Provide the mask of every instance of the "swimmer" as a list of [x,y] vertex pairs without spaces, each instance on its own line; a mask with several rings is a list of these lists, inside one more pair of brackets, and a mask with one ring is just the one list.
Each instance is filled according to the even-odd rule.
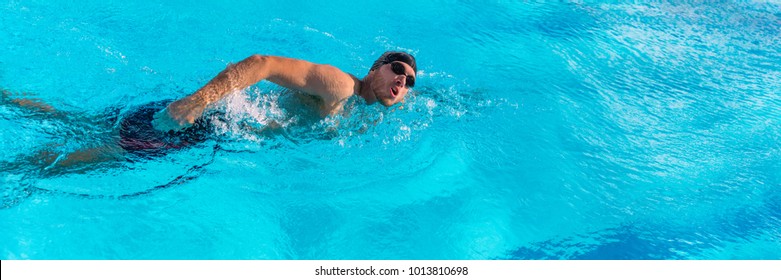
[[[208,106],[217,102],[235,90],[240,90],[264,80],[310,95],[315,99],[321,118],[341,112],[346,100],[354,95],[360,96],[369,105],[379,103],[388,107],[403,101],[407,93],[415,84],[417,68],[415,58],[408,53],[388,51],[382,54],[372,65],[367,75],[360,79],[333,66],[277,56],[253,55],[235,64],[230,65],[197,91],[177,101],[159,101],[144,105],[119,118],[119,125],[114,133],[118,134],[116,143],[105,143],[97,147],[84,148],[64,155],[44,150],[19,161],[34,162],[43,165],[46,170],[121,159],[128,153],[144,156],[162,155],[168,150],[182,148],[208,139],[205,128],[209,125],[202,117]],[[2,103],[18,107],[39,114],[45,114],[62,119],[63,114],[38,100],[14,99],[10,91],[3,90]]]
[[152,123],[155,129],[162,131],[178,131],[194,124],[202,115],[206,107],[218,101],[232,91],[242,89],[265,80],[287,88],[304,92],[317,98],[321,117],[332,115],[341,111],[346,100],[353,95],[361,96],[369,105],[378,102],[387,107],[402,101],[410,88],[415,85],[417,67],[414,57],[404,52],[386,52],[373,63],[368,74],[362,80],[331,65],[318,64],[296,59],[273,56],[253,55],[236,64],[230,65],[203,87],[194,93],[170,104],[163,110],[155,114]]

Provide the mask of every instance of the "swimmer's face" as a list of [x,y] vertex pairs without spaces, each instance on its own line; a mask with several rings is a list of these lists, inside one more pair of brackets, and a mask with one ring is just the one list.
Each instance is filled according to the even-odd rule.
[[414,86],[416,77],[415,73],[412,67],[406,63],[399,61],[394,61],[384,65],[375,70],[375,81],[372,85],[372,89],[378,101],[385,106],[388,107],[402,101],[409,90]]

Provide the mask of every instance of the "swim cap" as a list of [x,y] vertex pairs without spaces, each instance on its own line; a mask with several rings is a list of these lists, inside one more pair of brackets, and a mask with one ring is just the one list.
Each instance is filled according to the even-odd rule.
[[370,69],[372,71],[386,64],[390,63],[394,61],[400,61],[406,63],[412,67],[415,72],[417,72],[416,62],[415,58],[411,55],[407,53],[403,52],[388,51],[384,53],[375,61]]

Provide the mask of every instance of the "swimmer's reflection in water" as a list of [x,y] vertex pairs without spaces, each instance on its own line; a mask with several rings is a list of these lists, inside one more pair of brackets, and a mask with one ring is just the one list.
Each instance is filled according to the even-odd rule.
[[[219,101],[233,91],[240,90],[265,80],[291,90],[295,99],[309,107],[315,107],[314,112],[321,118],[341,112],[350,97],[357,96],[368,105],[379,103],[388,107],[403,101],[409,90],[415,85],[417,68],[415,58],[408,53],[388,51],[382,54],[372,65],[367,75],[360,79],[333,66],[278,56],[253,55],[235,64],[230,65],[200,89],[185,97],[175,101],[161,101],[143,105],[119,117],[119,123],[115,143],[110,143],[65,154],[58,154],[45,149],[21,161],[34,162],[46,169],[55,169],[124,158],[127,153],[144,156],[162,155],[171,150],[178,149],[202,142],[208,138],[208,120],[203,116],[209,106]],[[40,101],[18,96],[9,91],[3,90],[2,103],[31,111],[40,116],[46,115],[66,120],[67,115]],[[272,122],[265,129],[277,129],[280,125]]]

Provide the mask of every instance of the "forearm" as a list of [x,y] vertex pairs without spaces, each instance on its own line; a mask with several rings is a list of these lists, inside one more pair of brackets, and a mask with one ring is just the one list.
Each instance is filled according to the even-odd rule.
[[179,130],[194,123],[196,119],[200,118],[203,112],[208,105],[218,101],[232,91],[245,88],[258,82],[268,76],[268,69],[270,66],[266,57],[257,55],[253,55],[235,64],[230,65],[204,86],[192,94],[184,98],[171,103],[162,111],[154,115],[153,126],[160,131]]
[[266,57],[257,55],[253,55],[235,64],[229,65],[226,69],[221,72],[204,86],[187,98],[192,102],[197,102],[207,105],[218,101],[228,94],[234,91],[246,88],[266,78],[268,65]]

